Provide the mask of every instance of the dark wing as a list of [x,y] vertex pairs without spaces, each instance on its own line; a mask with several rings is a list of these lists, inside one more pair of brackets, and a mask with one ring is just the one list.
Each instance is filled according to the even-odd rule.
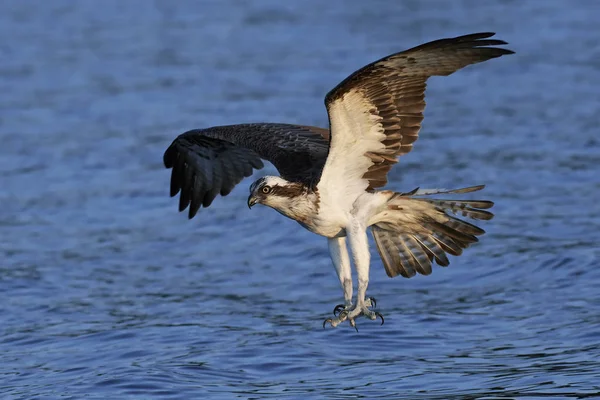
[[253,169],[261,169],[263,165],[261,158],[272,162],[283,178],[290,181],[309,183],[319,176],[327,155],[329,135],[329,130],[317,127],[283,124],[255,123],[214,127],[189,131],[178,136],[164,153],[163,159],[166,168],[172,168],[170,195],[174,196],[180,192],[179,210],[182,211],[189,206],[189,219],[193,218],[201,206],[208,207],[218,194],[225,196],[245,177],[251,176]]
[[[329,115],[331,134],[331,149],[321,179],[324,187],[338,181],[345,182],[347,187],[371,189],[383,186],[387,183],[387,173],[396,162],[398,157],[411,151],[420,131],[425,105],[424,96],[427,78],[436,75],[449,75],[466,66],[513,53],[509,50],[490,46],[505,45],[503,40],[487,39],[495,33],[477,33],[454,38],[437,40],[381,59],[356,71],[327,94],[325,101]],[[363,183],[350,184],[351,179],[363,179]],[[351,193],[339,193],[353,201]]]

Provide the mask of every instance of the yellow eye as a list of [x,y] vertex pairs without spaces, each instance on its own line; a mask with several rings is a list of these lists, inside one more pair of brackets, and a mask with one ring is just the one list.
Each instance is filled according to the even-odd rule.
[[268,186],[264,186],[264,188],[263,186],[261,190],[264,194],[268,194],[271,190],[272,189]]

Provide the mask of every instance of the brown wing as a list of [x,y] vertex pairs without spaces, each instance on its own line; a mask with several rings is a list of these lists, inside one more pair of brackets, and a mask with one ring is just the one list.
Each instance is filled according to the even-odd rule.
[[329,134],[327,129],[309,126],[265,123],[256,123],[215,127],[188,131],[178,136],[165,152],[163,158],[165,166],[172,169],[170,195],[174,196],[180,192],[179,210],[183,212],[189,205],[189,219],[193,218],[201,206],[208,207],[218,194],[225,196],[245,177],[250,176],[254,169],[261,169],[263,165],[261,158],[272,162],[283,178],[290,181],[309,183],[319,176],[327,155]]
[[[347,164],[358,170],[351,174],[356,177],[362,168],[362,178],[368,181],[367,190],[383,186],[387,183],[387,173],[396,162],[398,157],[411,151],[413,143],[417,140],[423,117],[425,102],[424,98],[427,78],[436,75],[449,75],[466,66],[513,53],[509,50],[490,46],[505,45],[505,41],[489,39],[495,33],[477,33],[454,38],[437,40],[405,51],[388,56],[366,66],[352,74],[327,94],[325,101],[329,115],[332,135],[330,152],[335,160],[336,146],[346,153],[352,153],[347,149],[350,142],[363,147],[363,152],[358,151],[360,159],[346,159]],[[323,173],[328,174],[329,159]],[[340,165],[335,165],[337,171],[345,169]]]

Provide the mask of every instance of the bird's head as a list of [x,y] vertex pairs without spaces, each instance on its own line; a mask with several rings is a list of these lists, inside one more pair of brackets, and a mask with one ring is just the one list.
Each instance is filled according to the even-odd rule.
[[249,208],[258,203],[271,207],[287,215],[286,211],[291,205],[304,191],[304,187],[301,183],[290,182],[280,177],[272,176],[265,176],[255,181],[250,187],[250,194],[248,198],[248,203]]

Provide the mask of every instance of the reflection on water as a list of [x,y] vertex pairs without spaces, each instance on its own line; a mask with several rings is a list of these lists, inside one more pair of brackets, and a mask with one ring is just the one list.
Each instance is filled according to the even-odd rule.
[[[490,1],[486,2],[268,2],[255,3],[223,2],[86,2],[7,3],[0,6],[0,142],[0,291],[4,294],[0,314],[0,390],[4,398],[200,398],[397,398],[450,399],[535,398],[576,399],[597,397],[600,392],[600,269],[599,141],[597,136],[599,27],[591,3]],[[496,218],[485,225],[488,235],[448,268],[437,268],[431,277],[389,280],[375,258],[370,288],[387,320],[384,327],[359,319],[360,334],[348,328],[321,330],[321,323],[342,296],[323,240],[263,207],[245,208],[248,181],[190,222],[176,211],[176,201],[168,198],[169,172],[162,167],[162,152],[177,134],[194,127],[253,121],[283,121],[326,126],[322,95],[353,70],[381,56],[436,38],[487,30],[497,31],[518,55],[469,68],[448,78],[430,80],[425,125],[418,143],[393,172],[391,188],[454,187],[487,183],[485,195],[496,202]]]

